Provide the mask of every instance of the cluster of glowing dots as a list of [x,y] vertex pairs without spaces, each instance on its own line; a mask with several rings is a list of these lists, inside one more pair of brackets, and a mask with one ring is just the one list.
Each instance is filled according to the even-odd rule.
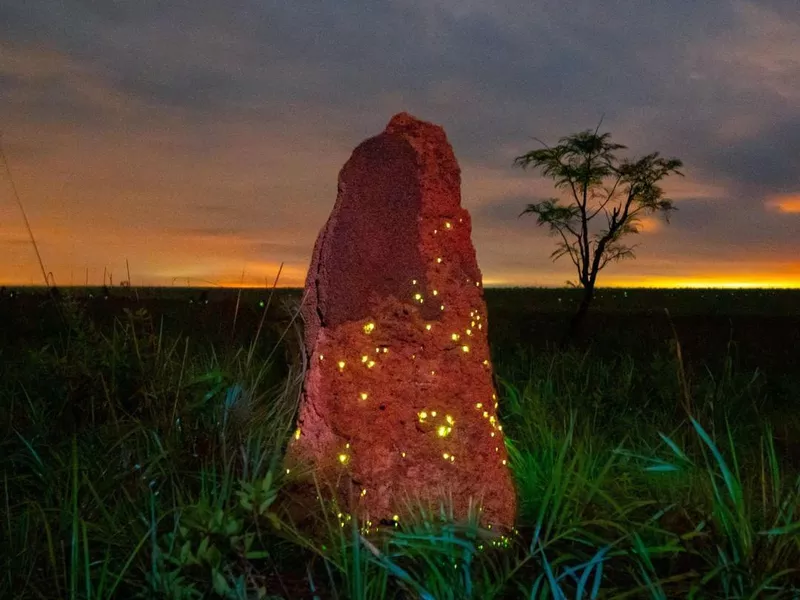
[[345,447],[345,451],[341,452],[338,456],[338,460],[342,465],[346,465],[349,461],[350,457],[347,451],[350,447],[350,443],[347,443]]
[[[436,432],[438,436],[443,438],[449,436],[454,425],[454,420],[451,415],[445,415],[445,422],[436,427]],[[475,328],[482,330],[481,316],[477,310],[472,310],[470,314],[470,326],[463,331],[468,336],[472,336]],[[497,432],[502,432],[502,426],[498,424],[496,417],[483,409],[482,414],[489,422],[492,428],[491,437],[495,437]],[[418,417],[421,423],[426,423],[429,416],[436,419],[438,413],[434,410],[429,412],[424,410],[418,413]],[[361,328],[366,335],[372,334],[376,328],[376,323],[367,321]],[[367,355],[361,355],[361,363],[368,368],[373,368],[376,363]],[[349,454],[345,451],[338,455],[339,462],[344,465],[349,462]],[[441,457],[446,461],[455,462],[455,455],[445,451]],[[453,331],[450,335],[450,340],[457,343],[461,341],[461,334]],[[341,373],[347,365],[345,360],[338,360],[336,365]],[[413,297],[416,302],[424,304],[424,296],[418,292]],[[445,221],[443,226],[445,230],[452,230],[453,224],[449,221]],[[389,348],[384,347],[375,349],[376,354],[387,353]],[[369,396],[367,392],[360,392],[358,397],[362,400],[367,400]],[[462,353],[470,353],[469,345],[461,344]],[[429,322],[424,328],[428,332],[432,331],[432,326]],[[485,367],[489,367],[489,359],[485,359],[481,362]],[[443,261],[442,257],[436,257],[436,263],[440,265]],[[493,393],[494,408],[497,409],[496,395]],[[432,296],[438,296],[440,291],[433,289]],[[478,402],[476,406],[480,411],[483,407],[483,403]],[[300,430],[298,429],[294,437],[299,438]],[[413,279],[412,284],[417,286],[418,280]],[[441,304],[439,309],[444,310],[446,305]],[[361,493],[362,498],[366,493],[366,488]],[[319,360],[323,360],[324,356],[320,353]],[[475,285],[480,287],[480,282],[476,281]],[[402,457],[406,456],[406,452],[401,452]],[[499,447],[495,447],[495,451],[499,453]],[[438,229],[434,229],[434,234],[438,233]],[[431,375],[435,375],[435,371],[431,371]],[[351,446],[347,443],[346,450]],[[506,459],[501,462],[506,465]],[[412,359],[417,357],[413,354]]]
[[[344,528],[346,524],[352,521],[352,515],[348,513],[337,512],[336,516],[339,521],[340,527]],[[366,520],[360,529],[362,534],[366,534],[371,532],[373,523],[371,520]],[[399,527],[400,518],[398,514],[394,514],[391,519],[393,527]],[[362,496],[365,495],[365,491],[362,491]]]
[[[440,425],[436,429],[438,437],[447,437],[452,431],[455,422],[452,416],[448,414],[449,415],[445,415],[445,423]],[[437,418],[438,412],[434,410],[430,412],[423,410],[418,413],[418,418],[421,423],[427,423],[428,417]]]
[[[470,315],[470,324],[464,331],[467,337],[472,336],[475,329],[482,330],[481,316],[478,310],[471,310]],[[492,429],[490,433],[491,437],[496,437],[497,432],[502,432],[502,428],[494,415],[490,415],[488,410],[483,410],[483,403],[478,402],[476,406],[482,410],[483,417],[487,419]],[[437,426],[437,434],[441,437],[446,437],[452,429],[452,424]],[[453,331],[450,335],[450,340],[457,343],[461,342],[461,334]],[[428,415],[427,411],[423,411],[418,414],[421,422],[425,422]],[[413,298],[421,303],[425,300],[421,293],[416,293]],[[443,225],[445,230],[452,230],[453,224],[449,221],[445,221]],[[462,344],[461,349],[463,353],[470,353],[470,348],[468,344]],[[443,458],[452,462],[455,458],[449,453],[443,453]],[[489,368],[490,364],[487,358],[481,362],[484,367]],[[431,332],[432,324],[425,324],[425,330]],[[494,408],[497,409],[496,395],[493,393]],[[436,263],[441,264],[444,260],[440,257],[436,257]],[[434,296],[439,296],[439,291],[435,289],[431,291]],[[475,281],[476,287],[480,287],[480,281]],[[416,285],[418,280],[414,279],[411,284]],[[436,417],[436,412],[432,411],[430,415]],[[507,461],[503,459],[501,464],[505,465]],[[439,307],[444,311],[444,303]],[[499,453],[499,447],[495,447],[495,451]],[[435,229],[433,234],[437,234],[439,230]],[[430,371],[433,376],[435,371]]]
[[[472,336],[474,328],[482,329],[482,324],[478,322],[481,318],[476,309],[470,312],[471,319],[470,326],[465,329],[464,333],[468,336]],[[450,339],[455,342],[460,342],[461,334],[455,331],[450,335]],[[420,303],[424,303],[424,296],[418,292],[413,295],[414,300]],[[470,347],[467,343],[460,346],[463,353],[470,353]],[[424,326],[426,331],[432,331],[432,325],[429,323]],[[453,228],[451,222],[445,222],[445,229]],[[432,292],[432,296],[438,296],[439,292],[436,288]],[[436,261],[440,265],[443,259],[437,256]],[[418,279],[412,279],[412,285],[417,285]],[[445,304],[440,304],[440,310],[445,311]],[[484,361],[484,365],[488,367],[488,361]],[[475,282],[477,287],[481,284],[479,282]],[[435,234],[439,230],[434,230]]]
[[[489,411],[484,409],[484,404],[481,402],[477,402],[475,406],[476,410],[482,411],[483,418],[487,419],[492,429],[489,435],[493,438],[496,437],[497,433],[502,433],[503,429],[502,425],[499,424],[496,416],[490,414]],[[497,409],[498,405],[496,394],[491,394],[495,411]],[[505,466],[507,463],[507,459],[502,459],[501,463]],[[496,453],[500,452],[499,445],[494,448]]]
[[[444,438],[450,435],[455,424],[455,419],[450,415],[448,414],[444,416],[444,422],[434,427],[438,437]],[[426,411],[428,410],[423,410],[418,413],[418,419],[420,423],[427,424],[429,418],[435,419],[439,414],[437,410]],[[452,463],[456,460],[454,454],[445,451],[442,455],[443,459]],[[403,452],[401,456],[405,457],[405,452]]]
[[[345,451],[338,454],[337,459],[343,465],[349,464],[350,456],[346,451],[351,447],[347,442]],[[374,367],[376,362],[367,355],[362,355],[360,360],[363,365],[370,369]],[[363,332],[368,335],[372,334],[376,328],[375,322],[366,322],[362,328]],[[343,372],[347,365],[346,360],[338,360],[336,364],[339,371]],[[388,348],[384,346],[375,348],[375,354],[388,354]],[[367,400],[370,395],[366,392],[359,392],[359,398],[363,401]],[[295,438],[299,440],[300,432],[298,428],[295,434]],[[324,360],[324,355],[320,353],[319,358],[320,361]],[[362,490],[362,496],[366,494],[366,490]]]

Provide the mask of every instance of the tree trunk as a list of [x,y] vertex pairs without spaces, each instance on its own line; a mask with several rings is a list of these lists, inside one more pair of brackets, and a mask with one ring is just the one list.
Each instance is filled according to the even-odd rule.
[[583,327],[588,310],[594,296],[594,285],[584,287],[584,293],[577,311],[570,320],[569,326],[561,343],[562,347],[566,347],[578,340],[583,332]]

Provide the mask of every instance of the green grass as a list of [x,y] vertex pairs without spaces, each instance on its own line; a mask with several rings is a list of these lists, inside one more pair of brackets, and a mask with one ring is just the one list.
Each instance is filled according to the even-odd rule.
[[324,499],[310,508],[297,503],[294,490],[300,474],[284,472],[280,462],[293,427],[303,369],[301,356],[287,361],[284,346],[298,331],[292,313],[279,323],[262,321],[249,343],[210,346],[199,331],[170,334],[144,310],[126,313],[104,328],[94,324],[69,294],[58,304],[59,326],[40,339],[1,349],[0,408],[0,598],[437,598],[800,598],[800,476],[790,440],[800,440],[800,425],[791,413],[798,382],[785,384],[786,397],[775,397],[760,372],[739,371],[733,346],[708,370],[686,370],[675,339],[651,348],[651,353],[545,350],[495,344],[493,350],[501,412],[520,503],[516,530],[505,537],[480,527],[475,517],[456,522],[446,503],[437,508],[415,507],[399,527],[368,532]]

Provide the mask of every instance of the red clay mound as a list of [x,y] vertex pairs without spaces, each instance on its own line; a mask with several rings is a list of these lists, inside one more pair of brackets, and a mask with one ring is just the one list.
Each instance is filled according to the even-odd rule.
[[457,518],[466,517],[470,501],[483,504],[482,522],[510,529],[515,517],[515,492],[508,468],[502,428],[496,417],[497,404],[487,341],[486,307],[471,234],[470,215],[460,206],[460,169],[442,128],[402,113],[393,117],[384,132],[359,144],[340,173],[336,204],[316,243],[306,283],[305,341],[310,363],[303,390],[297,434],[290,445],[289,458],[311,461],[319,477],[337,487],[348,510],[375,522],[404,514],[407,501],[438,502],[444,497],[451,498]]

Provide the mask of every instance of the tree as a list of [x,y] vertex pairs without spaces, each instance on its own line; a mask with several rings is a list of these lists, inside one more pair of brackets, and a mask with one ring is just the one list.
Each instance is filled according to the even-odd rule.
[[[626,258],[634,258],[634,246],[627,246],[621,241],[624,236],[639,233],[640,217],[659,212],[669,224],[670,212],[676,210],[672,200],[664,197],[659,182],[671,173],[683,175],[678,169],[684,164],[678,158],[664,159],[656,151],[635,161],[617,159],[615,152],[627,146],[610,142],[610,133],[598,134],[599,126],[594,132],[587,130],[560,139],[556,146],[531,151],[515,158],[514,165],[541,169],[543,175],[552,178],[556,189],[570,196],[565,203],[558,198],[551,198],[531,204],[519,215],[537,214],[537,225],[547,225],[550,234],[559,238],[556,250],[551,255],[553,261],[567,255],[575,267],[580,285],[584,291],[579,307],[571,322],[568,337],[573,337],[582,325],[594,295],[598,273],[609,263]],[[602,215],[606,222],[598,225],[592,221]]]

